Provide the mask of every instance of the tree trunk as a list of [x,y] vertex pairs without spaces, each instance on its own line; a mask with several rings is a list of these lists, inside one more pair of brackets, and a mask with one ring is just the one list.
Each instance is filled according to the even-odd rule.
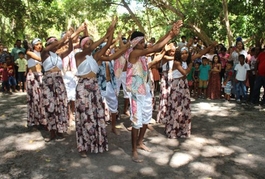
[[142,24],[136,16],[132,11],[129,6],[125,1],[126,0],[121,0],[121,2],[127,10],[136,24],[139,28],[139,29],[142,33],[146,34],[146,32],[143,26],[142,25]]
[[229,47],[232,46],[233,38],[233,36],[230,28],[230,24],[228,16],[228,8],[227,1],[225,0],[223,0],[223,9],[225,21],[225,25],[227,33]]

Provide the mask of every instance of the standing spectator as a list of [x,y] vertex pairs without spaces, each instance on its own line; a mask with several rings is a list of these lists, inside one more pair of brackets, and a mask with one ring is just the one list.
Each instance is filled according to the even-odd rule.
[[209,77],[209,73],[211,69],[210,64],[209,66],[207,57],[203,56],[202,59],[202,63],[199,68],[200,72],[199,73],[199,98],[205,98],[206,96],[206,91],[208,84]]
[[15,75],[14,71],[15,73],[15,65],[13,61],[12,61],[10,56],[6,56],[6,60],[4,61],[6,61],[9,75],[9,80],[8,78],[9,84],[10,86],[13,91],[13,92],[17,92],[16,87],[17,83],[16,82]]
[[184,36],[181,36],[181,41],[177,43],[177,47],[179,50],[183,48],[182,47],[186,46],[187,45],[186,36],[182,35]]
[[242,54],[240,54],[238,58],[240,63],[236,65],[234,69],[236,74],[235,81],[236,87],[235,85],[236,91],[236,101],[239,102],[240,102],[240,95],[242,95],[242,99],[244,102],[247,98],[246,84],[247,74],[247,73],[250,69],[248,64],[246,63],[245,62],[245,56]]
[[4,63],[2,62],[7,62],[5,61],[6,57],[10,57],[11,56],[9,52],[8,53],[8,48],[3,46],[2,42],[1,44],[0,42],[0,64]]
[[217,54],[213,56],[212,65],[210,73],[209,81],[207,91],[207,98],[214,99],[220,99],[221,95],[221,88],[220,77],[221,65],[219,56]]
[[197,98],[198,98],[198,95],[199,91],[198,93],[199,87],[199,72],[200,74],[199,66],[200,68],[200,63],[196,62],[194,66],[194,69],[192,77],[193,77],[193,80],[194,84],[193,82],[194,93],[194,97]]
[[18,67],[18,84],[20,92],[24,91],[26,87],[26,83],[24,82],[26,82],[27,66],[27,61],[24,57],[24,53],[25,52],[22,51],[18,52],[19,56],[19,57],[15,62],[15,63]]
[[[25,55],[26,51],[25,48],[21,47],[21,40],[19,39],[17,39],[13,49],[12,48],[11,54],[11,58],[14,63],[19,57],[18,54],[19,52],[23,52]],[[17,85],[18,83],[18,67],[15,63],[15,74]]]
[[[263,85],[264,90],[265,88],[265,52],[264,50],[258,55],[257,60],[256,67],[257,71],[256,74],[256,78],[253,91],[253,95],[251,99],[251,102],[255,104],[258,104],[259,102],[260,94],[260,90]],[[263,97],[261,103],[263,106],[265,103],[265,94],[264,92]]]
[[232,63],[234,62],[230,61],[228,61],[226,66],[223,85],[224,89],[225,96],[225,100],[230,101],[230,98],[232,86],[233,68],[232,70],[233,65]]
[[2,68],[0,70],[2,78],[2,91],[5,93],[11,93],[9,88],[8,75],[9,77],[8,72],[6,61],[5,63],[4,61]]
[[244,45],[242,41],[237,41],[236,44],[236,46],[234,50],[230,56],[230,59],[228,60],[233,61],[234,68],[238,63],[239,65],[239,58],[238,58],[240,54],[244,55],[244,58],[248,57],[247,56],[247,52],[248,51],[244,50]]
[[220,49],[220,53],[218,54],[220,58],[221,66],[220,78],[220,82],[222,82],[223,79],[224,81],[224,76],[225,72],[226,64],[228,60],[230,55],[229,54],[228,52],[227,54],[227,50],[223,45]]
[[256,77],[256,66],[257,58],[260,52],[260,48],[258,47],[253,47],[250,51],[251,58],[250,59],[249,66],[250,64],[250,70],[251,70],[248,77],[249,83],[249,87],[250,91],[249,96],[249,101],[252,98],[254,85]]

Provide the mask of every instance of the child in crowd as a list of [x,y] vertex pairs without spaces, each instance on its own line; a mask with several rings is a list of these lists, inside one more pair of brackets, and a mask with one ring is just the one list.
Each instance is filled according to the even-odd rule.
[[236,101],[239,102],[240,102],[240,97],[242,94],[242,99],[244,102],[247,98],[246,84],[247,74],[250,70],[249,64],[245,63],[245,55],[241,54],[238,57],[239,63],[236,65],[234,71],[235,69],[236,75],[235,79],[236,91]]
[[212,67],[210,73],[209,81],[208,83],[207,94],[207,98],[212,99],[220,99],[221,95],[221,85],[220,80],[221,64],[219,56],[217,54],[213,56],[212,63]]
[[233,68],[233,63],[232,61],[228,61],[226,64],[226,67],[224,75],[224,80],[223,84],[225,96],[225,100],[230,101],[230,98],[232,86],[232,82],[231,82],[233,75],[233,71],[232,66]]
[[26,83],[27,66],[27,61],[24,57],[24,52],[21,51],[18,53],[19,57],[15,62],[18,67],[18,85],[21,93],[22,91],[24,92],[26,86],[25,82]]
[[199,96],[201,98],[205,98],[206,96],[206,91],[208,83],[209,75],[209,73],[211,69],[210,65],[208,64],[208,60],[206,56],[203,56],[202,59],[202,63],[199,68]]
[[188,83],[189,89],[191,96],[194,96],[195,94],[194,90],[194,86],[193,73],[195,69],[194,66],[193,66],[190,71],[188,75],[187,76]]
[[6,62],[3,62],[3,65],[0,72],[1,72],[2,80],[2,91],[5,93],[10,93],[8,78],[8,71]]
[[16,89],[17,81],[16,83],[15,74],[15,68],[14,61],[13,63],[10,56],[6,56],[5,61],[6,59],[7,66],[9,77],[8,79],[10,87],[13,91],[13,92],[17,92]]
[[198,97],[199,83],[199,77],[200,69],[199,71],[200,63],[198,62],[196,62],[194,68],[193,75],[193,79],[194,85],[193,83],[194,90],[194,94],[196,99]]

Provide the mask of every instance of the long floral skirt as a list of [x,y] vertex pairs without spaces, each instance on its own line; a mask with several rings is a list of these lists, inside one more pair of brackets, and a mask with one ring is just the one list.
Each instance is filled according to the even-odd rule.
[[166,132],[167,137],[172,138],[177,138],[177,137],[181,138],[190,137],[191,129],[191,119],[190,98],[190,94],[187,79],[183,80],[184,79],[173,79],[172,83],[171,92],[168,102],[168,109],[166,115],[165,134]]
[[85,78],[80,78],[77,85],[76,89],[75,114],[76,130],[77,148],[79,152],[84,151],[89,151],[92,153],[96,153],[101,152],[108,151],[108,143],[106,131],[105,114],[105,109],[100,92],[96,78],[89,79]]
[[211,73],[210,76],[207,89],[207,98],[214,99],[220,99],[221,97],[221,91],[220,74],[218,73]]
[[43,74],[40,72],[29,72],[27,75],[26,81],[27,87],[27,105],[28,109],[27,120],[27,126],[47,125],[47,121],[45,117],[45,110],[42,103],[42,82]]
[[67,99],[67,95],[61,72],[53,72],[51,73],[46,73],[43,78],[43,105],[45,109],[45,115],[48,123],[47,127],[49,131],[51,130],[55,130],[59,133],[63,133],[67,131],[68,125],[68,114]]
[[157,122],[160,123],[165,123],[165,120],[167,108],[168,98],[170,94],[171,86],[171,80],[168,79],[168,73],[166,72],[164,72],[161,79],[160,89],[159,104],[159,108],[157,116]]

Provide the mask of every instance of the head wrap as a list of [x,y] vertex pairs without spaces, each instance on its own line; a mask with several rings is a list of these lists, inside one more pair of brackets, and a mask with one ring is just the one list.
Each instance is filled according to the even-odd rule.
[[189,52],[189,49],[185,46],[183,47],[182,47],[180,51],[182,52],[185,51]]
[[134,48],[143,38],[144,40],[144,36],[140,36],[138,37],[137,37],[130,41],[131,47],[132,48]]
[[51,44],[55,41],[58,41],[56,37],[53,37],[49,38],[46,42],[46,46],[47,46]]
[[37,43],[42,41],[40,40],[42,39],[36,38],[32,40],[32,44],[33,46],[37,44]]
[[83,38],[80,43],[81,50],[82,48],[83,50],[83,47],[86,43],[88,40],[94,40],[92,38],[88,36],[88,37]]
[[127,51],[126,51],[124,56],[127,61],[128,59],[130,54],[133,50],[134,47],[143,39],[144,39],[144,36],[139,36],[130,41],[131,46],[130,47]]

